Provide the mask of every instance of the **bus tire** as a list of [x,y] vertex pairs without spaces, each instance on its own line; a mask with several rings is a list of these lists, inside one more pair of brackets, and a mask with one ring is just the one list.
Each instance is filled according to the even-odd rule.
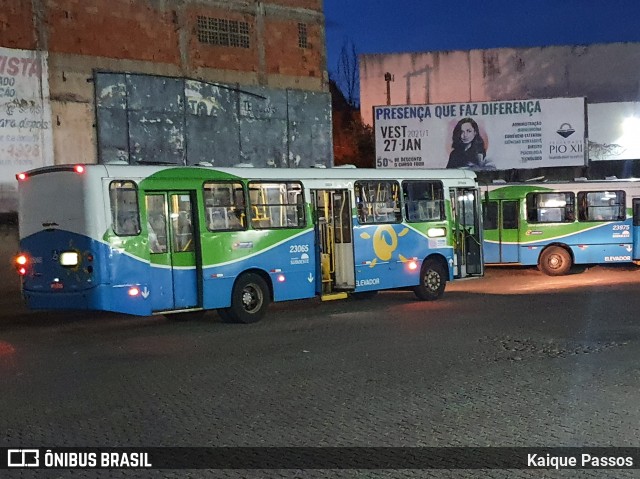
[[563,248],[559,246],[551,246],[544,250],[540,256],[538,266],[539,270],[545,274],[551,276],[558,276],[567,274],[572,265],[572,260],[570,254]]
[[245,273],[239,277],[234,286],[231,301],[231,306],[226,310],[226,314],[233,321],[246,324],[256,322],[263,318],[270,303],[270,293],[268,285],[262,277],[253,273]]
[[420,283],[414,289],[415,295],[421,300],[426,301],[430,301],[438,299],[443,295],[445,288],[447,278],[446,271],[441,262],[434,260],[428,260],[423,263],[420,275]]

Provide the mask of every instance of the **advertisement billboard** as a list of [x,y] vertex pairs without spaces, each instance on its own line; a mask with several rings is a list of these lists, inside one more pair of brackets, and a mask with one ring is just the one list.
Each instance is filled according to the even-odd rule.
[[376,151],[376,168],[464,168],[476,170],[489,170],[522,169],[557,166],[580,166],[585,164],[586,110],[586,98],[555,98],[505,101],[412,105],[375,106],[373,110]]
[[17,211],[17,185],[15,174],[22,171],[53,164],[53,150],[51,116],[48,82],[47,61],[47,53],[27,50],[11,49],[0,47],[0,212],[8,212]]
[[594,161],[619,160],[633,160],[640,159],[640,102],[615,102],[611,103],[588,104],[589,132],[589,140],[588,144],[589,160]]

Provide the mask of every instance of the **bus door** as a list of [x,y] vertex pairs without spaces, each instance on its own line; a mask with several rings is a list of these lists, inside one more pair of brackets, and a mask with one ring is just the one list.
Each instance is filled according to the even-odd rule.
[[632,205],[633,217],[632,226],[633,248],[633,253],[632,260],[640,260],[640,197],[636,197],[632,199]]
[[519,200],[492,200],[485,202],[483,211],[484,243],[484,259],[485,263],[519,263]]
[[478,190],[471,188],[452,188],[450,191],[453,216],[452,221],[454,232],[454,277],[461,278],[473,275],[483,275],[481,236],[478,202]]
[[318,275],[321,279],[320,294],[326,299],[345,297],[347,291],[355,290],[355,270],[353,244],[353,235],[350,198],[348,190],[312,190],[312,197],[313,205],[315,212],[315,224],[318,252],[317,256],[319,260]]
[[183,310],[201,307],[201,300],[199,274],[201,267],[199,257],[197,227],[195,222],[197,217],[194,213],[194,193],[185,192],[151,192],[146,194],[147,230],[149,244],[151,272],[149,292],[153,311]]

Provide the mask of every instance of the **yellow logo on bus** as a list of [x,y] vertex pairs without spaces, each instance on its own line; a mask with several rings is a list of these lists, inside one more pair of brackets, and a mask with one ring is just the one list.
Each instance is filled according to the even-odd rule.
[[[365,232],[361,233],[360,237],[364,239],[372,239],[374,252],[376,256],[370,263],[369,267],[374,267],[379,260],[387,262],[392,259],[393,254],[396,250],[398,246],[398,237],[401,237],[405,235],[409,232],[409,228],[406,227],[397,234],[391,225],[379,225],[372,236]],[[408,259],[398,252],[398,259],[404,263]]]

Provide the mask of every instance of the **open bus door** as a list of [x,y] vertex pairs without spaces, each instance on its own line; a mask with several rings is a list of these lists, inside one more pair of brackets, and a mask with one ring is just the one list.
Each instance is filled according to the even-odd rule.
[[478,190],[471,188],[451,188],[450,193],[453,217],[452,222],[454,230],[454,278],[460,278],[483,274],[483,266],[481,234],[479,211],[479,206]]
[[516,263],[520,261],[519,256],[519,211],[520,200],[487,200],[484,205],[483,214],[484,218],[483,225],[485,233],[484,252],[484,260],[486,264],[501,263]]
[[347,296],[347,292],[355,290],[355,270],[353,244],[353,232],[349,191],[345,189],[339,190],[312,190],[313,207],[315,212],[315,225],[317,241],[319,266],[319,275],[321,279],[321,288],[319,292],[323,300],[343,298]]
[[194,205],[195,201],[193,192],[148,192],[145,197],[147,216],[147,229],[149,242],[151,271],[149,284],[151,289],[149,293],[153,311],[177,311],[193,309],[201,307],[201,298],[199,276],[200,266],[198,246],[199,245]]

